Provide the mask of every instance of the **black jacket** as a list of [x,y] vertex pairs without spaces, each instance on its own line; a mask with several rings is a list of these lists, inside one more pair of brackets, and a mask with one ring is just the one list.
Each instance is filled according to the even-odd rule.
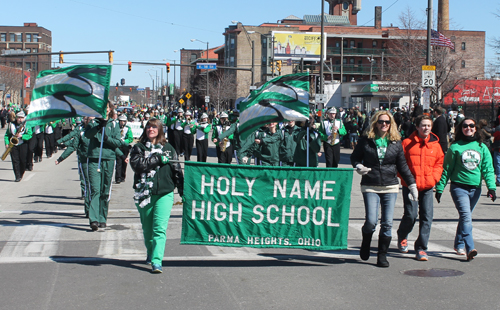
[[442,147],[443,153],[447,153],[446,152],[448,148],[447,134],[449,130],[448,125],[446,119],[444,115],[441,115],[435,119],[433,125],[432,130],[431,130],[439,139],[439,143]]
[[367,174],[362,176],[361,185],[376,186],[386,186],[399,184],[397,173],[399,172],[406,184],[410,185],[416,183],[414,176],[411,173],[406,161],[401,141],[390,141],[387,147],[386,153],[382,164],[380,164],[376,147],[375,141],[364,136],[358,141],[358,143],[350,157],[352,166],[355,167],[360,163],[372,170]]
[[[153,195],[164,195],[168,194],[174,190],[174,186],[178,188],[178,192],[181,197],[183,196],[183,187],[184,179],[181,167],[178,162],[174,163],[170,162],[164,165],[161,160],[161,155],[146,157],[145,154],[146,148],[143,144],[139,142],[132,148],[130,156],[130,165],[134,172],[134,190],[140,181],[140,175],[155,169],[160,166],[159,172],[154,176],[152,192]],[[162,152],[168,156],[169,160],[179,160],[174,148],[170,144],[166,143],[163,147]]]

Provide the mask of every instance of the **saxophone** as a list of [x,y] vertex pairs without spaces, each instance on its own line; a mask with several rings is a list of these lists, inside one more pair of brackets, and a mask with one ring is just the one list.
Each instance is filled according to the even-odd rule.
[[330,129],[332,132],[332,133],[329,138],[328,140],[329,144],[333,146],[337,137],[338,133],[338,131],[337,130],[333,131],[332,131],[335,123],[335,121],[334,121],[330,128]]
[[[19,139],[14,135],[10,138],[9,143],[7,149],[6,149],[1,158],[1,159],[3,162],[11,151],[13,147],[18,145],[19,143]],[[23,122],[21,126],[17,132],[21,132],[24,130],[26,122]]]
[[[228,138],[224,138],[222,142],[221,148],[221,152],[225,152],[226,151],[228,140],[229,142]],[[223,134],[226,130],[226,124],[222,124],[222,132]]]

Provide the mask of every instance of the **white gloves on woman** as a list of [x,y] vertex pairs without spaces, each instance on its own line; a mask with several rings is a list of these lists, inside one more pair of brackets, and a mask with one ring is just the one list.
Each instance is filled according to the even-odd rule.
[[357,164],[356,167],[356,172],[361,175],[365,175],[369,173],[371,170],[371,168],[368,168],[361,164]]
[[418,201],[418,190],[416,184],[412,184],[408,186],[409,191],[410,191],[409,195],[408,195],[410,200],[414,201]]

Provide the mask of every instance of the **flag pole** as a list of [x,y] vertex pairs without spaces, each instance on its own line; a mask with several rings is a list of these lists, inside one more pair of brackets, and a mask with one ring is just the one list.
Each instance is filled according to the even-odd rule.
[[103,127],[102,130],[102,134],[100,148],[98,163],[97,173],[98,172],[100,172],[101,168],[101,161],[103,145],[104,138],[105,132],[105,127]]
[[307,145],[306,149],[308,151],[306,151],[307,153],[306,158],[307,162],[306,167],[309,167],[309,138],[310,128],[308,125],[307,130]]

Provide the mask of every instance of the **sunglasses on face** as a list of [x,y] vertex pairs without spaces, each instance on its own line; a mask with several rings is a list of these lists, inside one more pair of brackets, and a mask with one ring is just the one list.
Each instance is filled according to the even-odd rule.
[[462,128],[464,128],[464,129],[468,127],[471,128],[475,128],[475,124],[474,123],[470,123],[468,124],[464,124],[463,123]]
[[378,119],[377,124],[383,125],[382,124],[390,125],[391,123],[391,121],[389,120],[379,120]]

